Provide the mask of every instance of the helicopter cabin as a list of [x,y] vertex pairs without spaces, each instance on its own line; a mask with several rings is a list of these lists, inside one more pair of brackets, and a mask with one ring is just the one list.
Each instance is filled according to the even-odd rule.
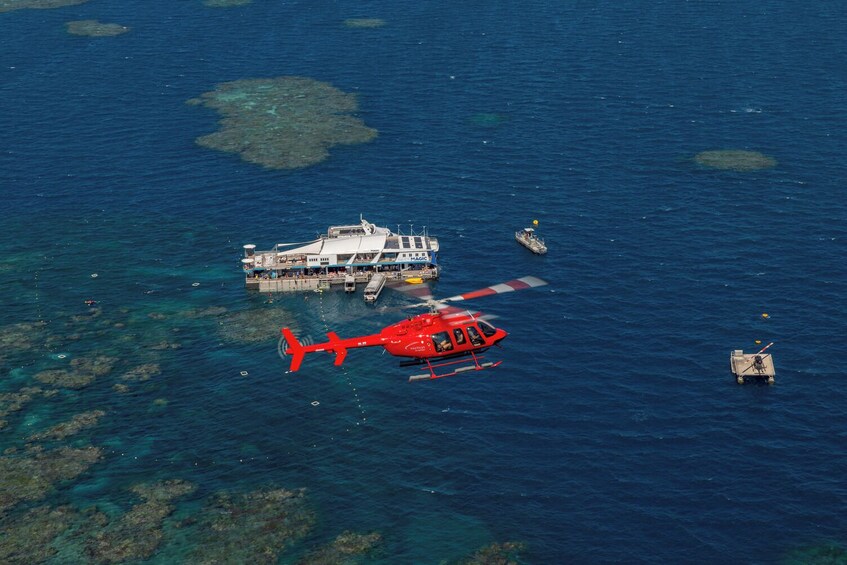
[[438,240],[427,233],[426,228],[416,232],[411,225],[407,233],[377,226],[360,217],[360,224],[329,227],[327,233],[311,241],[299,243],[278,243],[270,251],[257,251],[254,244],[245,245],[241,262],[247,288],[264,292],[292,292],[329,288],[335,285],[343,286],[348,292],[355,291],[355,283],[368,283],[378,273],[384,275],[386,281],[416,279],[424,280],[438,279],[439,267],[437,262]]
[[742,350],[735,350],[731,353],[730,362],[731,370],[738,384],[744,384],[747,379],[759,379],[764,380],[769,384],[774,384],[775,380],[775,368],[772,355],[768,353],[745,354]]

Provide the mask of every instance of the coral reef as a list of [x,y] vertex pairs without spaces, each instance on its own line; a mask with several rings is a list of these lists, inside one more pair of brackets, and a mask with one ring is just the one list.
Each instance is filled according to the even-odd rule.
[[62,506],[57,508],[41,507],[30,510],[15,520],[0,521],[0,563],[28,565],[34,563],[41,563],[54,556],[58,551],[50,544],[55,538],[67,530],[77,515],[69,506]]
[[460,561],[460,565],[517,565],[521,562],[519,554],[525,550],[524,544],[517,542],[505,542],[503,543],[493,543],[480,549],[469,557]]
[[175,342],[171,342],[167,340],[163,340],[155,344],[149,346],[150,349],[158,351],[166,350],[171,349],[179,349],[183,346],[179,343]]
[[250,4],[253,0],[204,0],[203,4],[210,7],[230,7],[243,5]]
[[375,28],[384,26],[387,23],[383,20],[378,18],[349,18],[344,21],[345,26],[353,28]]
[[227,308],[219,306],[212,306],[207,308],[200,308],[188,310],[180,314],[183,316],[190,319],[221,316],[227,312]]
[[470,120],[471,124],[481,127],[490,128],[494,128],[499,126],[508,121],[508,116],[496,113],[479,113],[471,116]]
[[46,451],[39,447],[30,448],[20,454],[16,452],[0,457],[0,517],[6,511],[22,501],[34,501],[42,499],[58,482],[74,479],[100,459],[102,451],[98,448],[90,446],[83,448],[64,447]]
[[128,381],[142,382],[150,380],[153,377],[161,374],[161,370],[159,364],[155,363],[148,363],[132,368],[121,376],[121,380]]
[[8,325],[0,328],[0,350],[7,351],[11,350],[25,352],[41,345],[46,336],[46,322],[24,322]]
[[103,37],[116,36],[130,31],[130,28],[119,24],[111,23],[103,23],[96,20],[79,20],[65,23],[69,34],[93,37]]
[[192,528],[193,540],[196,544],[196,549],[187,562],[204,564],[231,563],[271,564],[276,563],[279,555],[288,545],[304,537],[314,524],[314,513],[306,507],[304,490],[267,489],[234,495],[219,492],[209,500],[198,520],[185,528]]
[[759,152],[742,150],[713,150],[711,151],[705,151],[697,154],[694,159],[700,165],[707,167],[725,170],[731,170],[739,172],[746,172],[775,167],[778,161]]
[[279,339],[281,327],[292,325],[293,321],[285,311],[278,310],[248,310],[237,312],[233,312],[225,316],[220,320],[218,328],[221,338],[227,342],[243,344],[253,344],[265,342],[274,342]]
[[198,138],[196,142],[202,146],[223,151],[238,153],[244,160],[277,169],[289,169],[305,167],[321,162],[329,156],[328,148],[337,144],[352,144],[368,142],[377,137],[377,132],[350,114],[358,109],[355,95],[344,93],[327,83],[301,77],[281,77],[273,79],[248,79],[219,84],[214,91],[203,93],[200,98],[191,99],[187,103],[207,106],[215,109],[224,116],[221,130]]
[[780,562],[786,565],[847,565],[847,550],[842,546],[835,544],[823,544],[801,548],[791,552]]
[[117,361],[116,358],[101,355],[91,358],[78,358],[71,361],[71,370],[56,369],[41,371],[33,377],[40,382],[62,388],[80,389],[90,385],[98,377],[109,374]]
[[130,490],[143,500],[113,522],[107,524],[102,530],[96,531],[86,544],[86,554],[98,563],[119,563],[124,561],[145,559],[151,556],[159,546],[163,537],[162,526],[164,519],[176,509],[170,502],[175,499],[192,493],[196,487],[187,481],[177,480],[167,480],[155,483],[135,485]]
[[41,383],[63,388],[80,389],[90,385],[95,379],[94,375],[86,374],[81,374],[64,370],[56,369],[58,370],[47,370],[37,373],[34,378]]
[[370,552],[383,541],[381,535],[377,533],[361,534],[350,532],[344,532],[335,539],[332,543],[309,554],[297,563],[300,565],[353,565],[359,562],[361,557]]
[[61,440],[73,435],[84,429],[90,428],[96,426],[100,418],[107,413],[99,409],[74,415],[69,421],[60,423],[48,429],[29,436],[28,441]]
[[0,13],[14,10],[25,9],[49,9],[80,4],[87,2],[89,0],[0,0]]
[[0,431],[7,425],[6,417],[11,414],[20,410],[37,396],[42,393],[42,389],[38,387],[24,387],[15,392],[5,393],[0,393]]

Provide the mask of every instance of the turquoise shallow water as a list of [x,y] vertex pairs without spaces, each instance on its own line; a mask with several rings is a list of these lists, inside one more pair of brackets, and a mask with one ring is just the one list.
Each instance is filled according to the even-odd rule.
[[[6,418],[0,448],[22,448],[28,436],[87,410],[107,411],[97,425],[58,443],[102,448],[103,458],[79,476],[12,510],[6,523],[31,506],[66,504],[119,516],[135,501],[125,489],[140,482],[178,478],[196,484],[195,492],[177,501],[150,562],[185,560],[198,541],[175,523],[200,511],[214,493],[305,487],[316,524],[279,558],[291,563],[346,530],[382,533],[381,549],[365,562],[434,563],[461,558],[494,541],[524,541],[526,562],[780,562],[802,547],[845,543],[844,404],[845,205],[843,195],[845,140],[844,9],[838,4],[685,3],[533,2],[526,5],[260,2],[224,10],[192,2],[105,3],[94,0],[74,7],[0,13],[0,242],[0,281],[7,297],[0,323],[46,322],[3,350],[0,394],[31,386],[37,373],[101,354],[115,359],[112,369],[88,387],[37,398]],[[548,279],[550,287],[479,302],[509,333],[497,371],[413,386],[393,359],[374,351],[352,351],[342,371],[319,357],[293,376],[276,354],[276,330],[285,323],[316,339],[330,328],[347,337],[397,321],[396,311],[370,316],[364,304],[338,293],[278,297],[272,304],[245,290],[237,267],[242,244],[306,239],[331,224],[354,222],[360,214],[381,225],[426,227],[441,240],[443,276],[434,289],[442,297],[528,274]],[[326,162],[303,170],[274,172],[195,145],[194,139],[215,130],[219,115],[184,102],[229,79],[289,76],[312,77],[359,96],[359,117],[380,136],[369,144],[332,148]],[[777,385],[736,387],[727,372],[730,349],[755,350],[754,340],[776,343]],[[773,169],[742,173],[705,169],[692,161],[699,151],[730,148],[760,151],[779,161]],[[133,27],[119,38],[80,38],[65,33],[64,21],[92,18]],[[537,217],[551,253],[536,258],[514,243],[512,232]],[[122,381],[122,374],[148,362],[161,370],[147,381]],[[362,16],[384,18],[381,29],[349,29],[342,20]],[[71,535],[52,562],[79,559]],[[399,305],[400,297],[383,295],[383,306]],[[99,316],[82,302],[97,299]]]

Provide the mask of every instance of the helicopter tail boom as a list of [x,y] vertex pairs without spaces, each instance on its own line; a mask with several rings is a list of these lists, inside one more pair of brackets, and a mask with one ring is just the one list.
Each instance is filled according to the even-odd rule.
[[290,354],[292,357],[290,368],[290,372],[296,372],[300,368],[306,352],[305,352],[304,348],[296,338],[289,328],[284,328],[281,330],[287,346],[285,353]]
[[326,352],[335,354],[334,366],[339,366],[343,364],[349,349],[384,345],[384,340],[379,334],[342,339],[336,333],[331,331],[327,333],[328,341],[316,344],[304,345],[300,343],[289,328],[282,328],[282,333],[285,343],[283,353],[292,356],[289,372],[298,372],[306,354],[318,352]]
[[327,335],[332,350],[336,355],[334,363],[335,366],[341,366],[347,354],[347,350],[338,335],[334,332],[328,332]]

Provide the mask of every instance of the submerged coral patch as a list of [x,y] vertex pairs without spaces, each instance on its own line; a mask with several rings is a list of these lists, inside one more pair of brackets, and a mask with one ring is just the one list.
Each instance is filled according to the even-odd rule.
[[460,561],[460,565],[516,565],[521,562],[520,555],[525,549],[524,544],[519,542],[505,542],[501,543],[493,543],[480,549],[467,558]]
[[40,382],[62,388],[79,389],[87,387],[98,377],[109,374],[118,359],[101,355],[90,358],[79,358],[71,360],[71,370],[59,369],[45,370],[36,374],[34,378]]
[[706,167],[725,170],[732,170],[740,172],[746,172],[770,168],[778,165],[776,160],[759,152],[742,150],[713,150],[699,153],[694,158],[697,163]]
[[130,28],[119,24],[111,23],[103,23],[96,20],[80,20],[76,21],[67,22],[66,27],[69,34],[93,37],[103,37],[116,36],[130,31]]
[[0,13],[10,11],[22,9],[49,9],[80,4],[87,2],[89,0],[0,0]]
[[42,393],[42,389],[38,387],[25,387],[15,392],[0,393],[0,431],[7,425],[6,417],[20,410],[37,396]]
[[34,378],[42,383],[62,388],[79,389],[84,388],[92,383],[96,378],[90,374],[82,374],[65,370],[59,369],[57,370],[47,370],[37,373]]
[[494,128],[499,126],[508,121],[508,116],[496,113],[477,113],[470,117],[471,124],[481,127],[490,128]]
[[375,549],[382,542],[382,537],[379,533],[361,534],[350,532],[344,532],[328,545],[310,553],[303,559],[298,561],[298,565],[352,565],[360,562],[361,558]]
[[134,367],[121,376],[121,379],[125,381],[133,381],[142,382],[150,380],[153,377],[161,374],[161,370],[159,364],[155,363],[147,363],[145,364]]
[[274,343],[279,339],[281,327],[291,326],[293,322],[290,315],[283,311],[276,309],[267,311],[257,310],[247,310],[228,314],[222,318],[219,324],[219,331],[221,338],[228,342],[243,344]]
[[840,545],[828,543],[805,547],[794,550],[787,555],[781,562],[785,565],[843,565],[847,564],[847,550]]
[[0,515],[20,502],[41,500],[58,482],[74,479],[85,471],[101,458],[101,449],[90,446],[85,448],[76,448],[64,447],[47,451],[37,448],[32,448],[20,453],[14,453],[0,457]]
[[377,18],[349,18],[344,21],[345,26],[353,28],[375,28],[384,26],[386,24],[385,20]]
[[205,6],[214,7],[228,7],[239,6],[249,4],[253,1],[251,0],[204,0],[203,3]]
[[68,529],[76,515],[75,511],[66,505],[57,508],[41,507],[30,510],[15,520],[0,522],[0,563],[17,564],[41,563],[54,556],[58,552],[51,544],[54,539]]
[[199,518],[188,526],[196,543],[196,550],[188,561],[200,563],[219,563],[221,556],[226,556],[227,562],[236,563],[268,564],[276,563],[279,555],[291,544],[301,539],[310,531],[315,521],[314,512],[306,506],[304,490],[265,489],[243,494],[233,495],[221,492],[209,500]]
[[321,162],[329,156],[328,149],[334,145],[363,143],[373,140],[377,135],[377,131],[364,125],[362,120],[352,115],[358,108],[355,95],[342,92],[327,83],[303,77],[281,77],[273,79],[248,79],[219,84],[214,91],[203,93],[200,98],[191,99],[187,103],[207,106],[215,109],[224,116],[220,131],[197,138],[196,142],[202,146],[228,152],[238,153],[244,160],[275,169],[290,169],[306,167]]
[[107,413],[101,410],[95,410],[74,415],[69,421],[60,423],[46,430],[31,435],[27,441],[60,440],[76,434],[82,430],[96,426],[98,421]]
[[107,524],[105,528],[95,533],[87,544],[86,553],[98,563],[118,563],[130,560],[139,560],[149,558],[160,545],[163,536],[162,525],[164,519],[172,513],[175,508],[170,501],[193,492],[196,487],[187,481],[177,480],[168,480],[155,483],[135,485],[130,490],[143,500],[113,522]]
[[47,336],[46,328],[47,324],[43,322],[23,322],[0,327],[0,350],[24,352],[29,351],[41,345],[43,341]]

